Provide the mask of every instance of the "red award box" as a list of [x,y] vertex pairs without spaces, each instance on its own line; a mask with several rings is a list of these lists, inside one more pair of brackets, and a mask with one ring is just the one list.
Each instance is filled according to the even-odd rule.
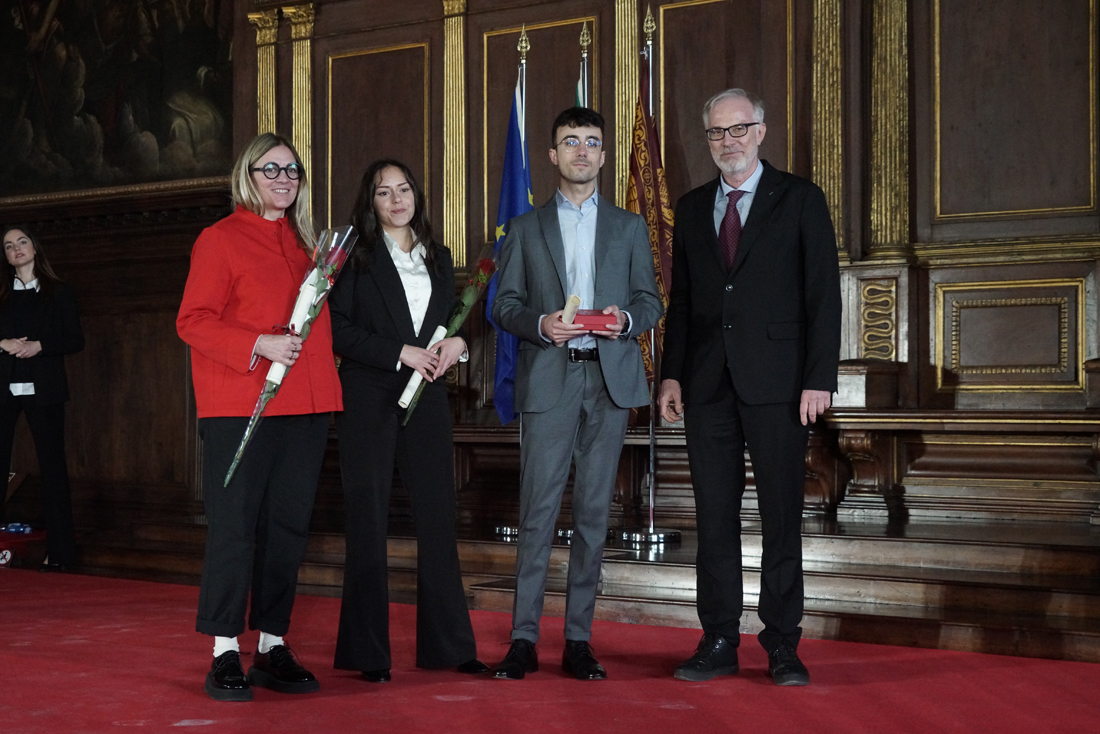
[[605,314],[600,310],[578,310],[574,319],[574,324],[580,325],[591,331],[600,331],[607,330],[609,324],[613,326],[616,322],[616,317],[612,314]]

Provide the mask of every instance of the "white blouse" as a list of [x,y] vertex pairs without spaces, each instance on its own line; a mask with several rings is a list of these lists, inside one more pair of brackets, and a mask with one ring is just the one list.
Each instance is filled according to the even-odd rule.
[[417,243],[409,253],[403,252],[398,243],[383,229],[384,240],[400,277],[406,295],[415,334],[419,336],[432,293],[432,285],[425,260],[426,248],[422,243]]

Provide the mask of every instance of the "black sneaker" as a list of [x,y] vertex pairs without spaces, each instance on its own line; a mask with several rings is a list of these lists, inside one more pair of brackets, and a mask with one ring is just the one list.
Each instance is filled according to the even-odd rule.
[[253,693],[248,679],[245,675],[241,664],[239,652],[235,651],[228,651],[214,658],[210,671],[206,677],[204,689],[211,698],[218,701],[237,702],[253,700]]
[[803,686],[808,685],[810,681],[808,671],[797,655],[795,645],[785,639],[769,652],[769,673],[772,677],[776,685],[785,686]]
[[318,691],[320,687],[314,675],[298,663],[289,647],[285,645],[275,645],[266,653],[256,652],[253,664],[249,670],[249,679],[253,685],[285,693],[305,693]]

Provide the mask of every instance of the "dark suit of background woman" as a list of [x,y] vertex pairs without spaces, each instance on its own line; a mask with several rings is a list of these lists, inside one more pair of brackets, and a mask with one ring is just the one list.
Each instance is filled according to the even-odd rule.
[[[452,260],[448,250],[430,240],[422,193],[406,167],[394,161],[378,161],[366,170],[354,221],[360,232],[360,250],[345,269],[330,298],[335,351],[342,357],[340,376],[344,392],[344,411],[336,416],[346,508],[347,536],[343,598],[334,667],[361,671],[369,682],[389,681],[391,664],[388,623],[387,566],[388,509],[395,462],[411,502],[417,537],[417,666],[427,668],[459,667],[460,672],[488,672],[476,659],[476,647],[461,579],[456,542],[452,425],[443,373],[465,349],[461,339],[452,339],[439,356],[425,349],[437,326],[445,325],[455,300]],[[407,426],[400,425],[406,413],[397,402],[415,367],[436,379],[428,383]],[[413,265],[412,252],[398,245],[398,239],[413,251],[426,241],[422,254],[430,284],[430,298],[421,268]],[[394,258],[407,265],[406,278],[415,268],[421,281],[407,292]],[[429,298],[419,332],[414,329],[412,303]]]
[[[47,559],[41,570],[62,570],[76,562],[76,547],[64,443],[64,403],[70,399],[63,356],[83,350],[84,340],[76,303],[71,290],[54,275],[38,242],[26,229],[10,227],[4,233],[5,264],[2,268],[0,294],[0,398],[0,475],[6,479],[9,471],[16,425],[20,412],[25,413],[34,442],[40,470],[48,539]],[[4,522],[4,503],[0,501],[0,525]]]

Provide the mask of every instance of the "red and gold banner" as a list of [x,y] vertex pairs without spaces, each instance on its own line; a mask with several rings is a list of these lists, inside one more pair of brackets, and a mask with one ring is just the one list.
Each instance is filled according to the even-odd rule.
[[[667,309],[671,282],[672,250],[674,215],[668,192],[665,173],[661,160],[657,130],[652,118],[641,101],[649,97],[649,81],[647,64],[643,63],[640,70],[640,86],[633,131],[626,208],[641,215],[646,221],[659,294],[663,304]],[[657,379],[656,371],[663,338],[665,321],[662,317],[655,330],[657,346],[651,345],[648,333],[639,338],[648,379]]]

